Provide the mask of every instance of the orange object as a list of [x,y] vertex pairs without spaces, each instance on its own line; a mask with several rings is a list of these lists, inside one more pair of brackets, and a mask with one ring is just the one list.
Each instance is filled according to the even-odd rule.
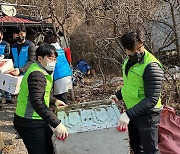
[[0,63],[0,67],[1,67],[7,62],[5,61],[1,61]]

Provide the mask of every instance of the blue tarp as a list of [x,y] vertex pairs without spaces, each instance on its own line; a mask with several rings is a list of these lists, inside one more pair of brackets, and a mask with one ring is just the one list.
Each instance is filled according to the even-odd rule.
[[76,66],[76,68],[82,72],[82,73],[87,74],[89,69],[91,68],[84,59],[80,59],[82,60],[79,60]]

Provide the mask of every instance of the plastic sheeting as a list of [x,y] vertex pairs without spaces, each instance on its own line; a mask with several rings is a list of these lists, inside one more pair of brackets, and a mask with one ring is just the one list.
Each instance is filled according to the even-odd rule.
[[159,147],[161,154],[180,154],[180,117],[175,114],[175,110],[173,108],[165,106],[163,109],[161,116],[161,118],[159,128],[159,141],[160,139]]

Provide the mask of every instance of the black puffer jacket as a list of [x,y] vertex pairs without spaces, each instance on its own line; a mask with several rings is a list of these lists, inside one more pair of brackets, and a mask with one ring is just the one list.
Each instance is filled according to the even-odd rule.
[[[35,71],[29,74],[27,82],[28,82],[29,94],[29,98],[32,106],[36,113],[40,115],[40,117],[44,120],[38,120],[28,119],[22,118],[16,115],[15,116],[14,120],[14,124],[19,126],[34,127],[40,127],[46,125],[44,124],[48,124],[54,128],[57,127],[60,122],[60,121],[52,111],[47,106],[44,101],[45,89],[46,85],[46,81],[45,77],[43,73],[39,71]],[[55,102],[57,99],[51,96],[50,102],[51,104],[55,104]]]
[[[151,110],[152,112],[154,109],[154,107],[157,103],[158,99],[160,96],[162,85],[164,75],[163,71],[157,63],[150,63],[150,64],[146,66],[145,70],[143,75],[144,85],[145,98],[142,100],[137,104],[131,108],[126,110],[126,112],[128,116],[131,120],[134,118],[143,114],[151,114]],[[120,101],[122,98],[121,89],[116,94],[117,97]],[[133,65],[132,63],[130,67],[127,68],[133,67],[131,66]]]

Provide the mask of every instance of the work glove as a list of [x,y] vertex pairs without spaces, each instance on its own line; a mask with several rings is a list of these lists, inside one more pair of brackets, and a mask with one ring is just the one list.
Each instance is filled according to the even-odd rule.
[[116,95],[111,95],[109,99],[113,100],[115,103],[119,103],[117,102],[119,101]]
[[117,130],[120,131],[126,131],[128,125],[130,120],[127,114],[125,113],[127,112],[125,112],[121,114],[118,122]]
[[3,60],[4,59],[4,55],[1,54],[0,56],[0,60]]
[[67,106],[64,102],[60,100],[56,100],[55,104],[58,110],[59,109],[62,107]]
[[57,138],[60,140],[64,141],[68,136],[68,132],[65,126],[61,123],[54,129],[54,132]]

